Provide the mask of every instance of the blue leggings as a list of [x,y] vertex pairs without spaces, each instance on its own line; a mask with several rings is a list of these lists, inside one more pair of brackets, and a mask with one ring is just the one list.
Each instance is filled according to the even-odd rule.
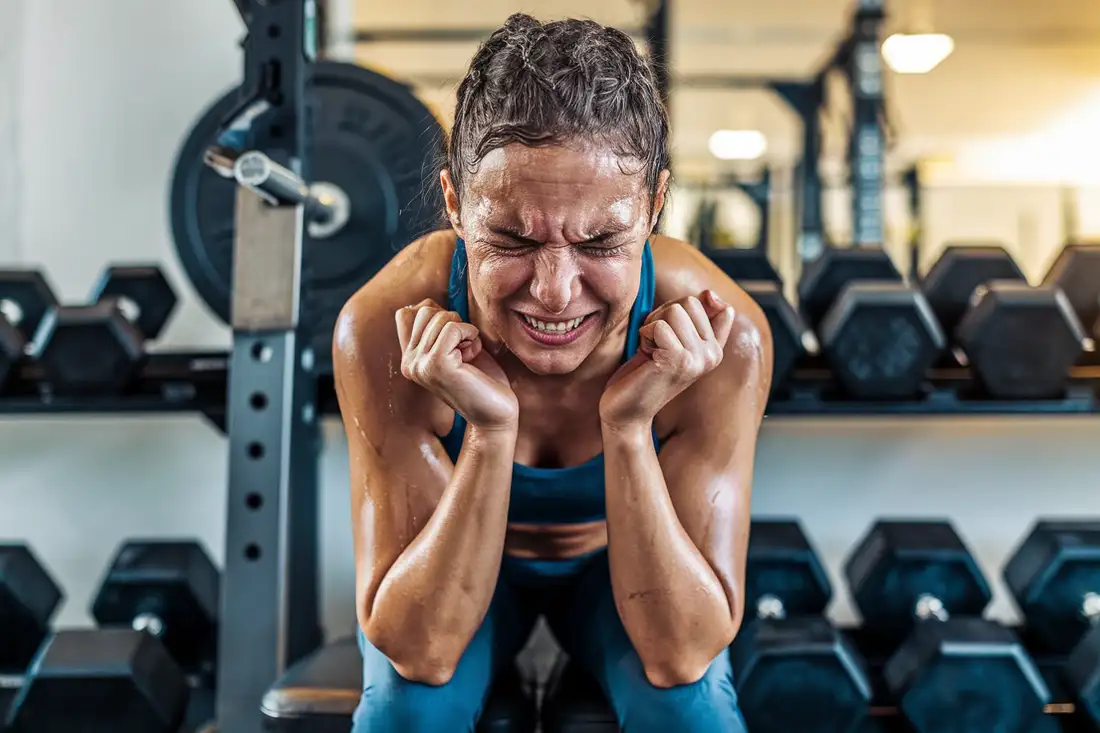
[[364,690],[354,718],[353,733],[433,733],[448,731],[473,733],[495,674],[509,665],[528,638],[538,613],[544,614],[555,636],[566,652],[595,677],[614,710],[623,733],[745,733],[745,725],[737,706],[728,651],[714,658],[703,678],[693,684],[657,689],[647,681],[639,659],[623,627],[613,599],[606,550],[583,558],[567,561],[530,561],[506,557],[492,604],[483,623],[467,647],[451,680],[440,687],[411,682],[399,676],[387,659],[358,632],[364,663]]

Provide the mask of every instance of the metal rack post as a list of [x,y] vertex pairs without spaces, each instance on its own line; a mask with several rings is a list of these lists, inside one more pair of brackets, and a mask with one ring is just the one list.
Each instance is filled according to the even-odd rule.
[[[228,509],[220,629],[216,715],[219,730],[235,733],[262,733],[260,702],[266,690],[288,665],[316,648],[320,639],[318,592],[317,494],[320,441],[316,407],[317,381],[313,368],[314,360],[299,312],[303,285],[302,254],[305,207],[302,202],[272,202],[244,186],[237,188],[232,315],[233,338],[227,395],[229,459]],[[313,0],[249,4],[243,92],[253,103],[262,100],[271,106],[251,124],[249,146],[258,147],[279,164],[307,178],[309,144],[306,111],[306,73],[316,49],[316,7]]]
[[847,68],[852,96],[853,119],[849,149],[852,196],[852,245],[882,246],[884,235],[884,212],[883,208],[885,167],[885,137],[883,131],[884,104],[883,67],[880,33],[885,20],[885,0],[860,0],[855,17]]

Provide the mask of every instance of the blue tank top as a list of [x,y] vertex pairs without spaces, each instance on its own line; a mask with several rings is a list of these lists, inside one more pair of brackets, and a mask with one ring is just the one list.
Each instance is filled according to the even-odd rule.
[[[603,453],[581,464],[563,468],[540,468],[514,463],[513,467],[508,521],[513,523],[536,524],[570,524],[596,521],[606,519]],[[638,348],[638,331],[653,308],[655,283],[654,266],[650,245],[647,240],[643,253],[639,291],[632,307],[622,363],[632,357]],[[453,256],[449,282],[448,308],[456,312],[465,321],[469,321],[466,254],[463,240],[458,238]],[[457,462],[466,428],[465,418],[456,413],[451,430],[441,439],[448,456]],[[655,446],[659,447],[656,435],[654,435]]]

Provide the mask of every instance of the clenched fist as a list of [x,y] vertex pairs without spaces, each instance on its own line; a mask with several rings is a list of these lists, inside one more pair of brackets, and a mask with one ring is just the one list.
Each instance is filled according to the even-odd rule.
[[470,323],[463,322],[457,313],[445,310],[430,298],[417,304],[399,309],[395,315],[402,355],[401,370],[403,375],[435,395],[464,417],[470,425],[490,429],[518,425],[518,401],[502,369],[483,348],[478,329]]
[[606,425],[622,427],[649,423],[665,405],[701,377],[716,368],[722,362],[725,346],[734,322],[734,310],[712,290],[705,290],[699,297],[691,296],[667,303],[653,311],[639,330],[640,339],[638,352],[614,373],[605,387],[599,406],[601,421]]

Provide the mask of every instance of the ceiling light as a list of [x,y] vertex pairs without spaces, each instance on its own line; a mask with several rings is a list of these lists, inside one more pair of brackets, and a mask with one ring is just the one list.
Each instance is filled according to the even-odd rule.
[[709,140],[709,149],[712,155],[721,160],[755,160],[761,157],[767,149],[767,140],[763,133],[757,130],[718,130],[712,134]]
[[946,59],[954,49],[954,40],[950,35],[935,33],[905,34],[897,33],[887,38],[882,45],[882,53],[886,63],[898,74],[924,74],[931,71]]

